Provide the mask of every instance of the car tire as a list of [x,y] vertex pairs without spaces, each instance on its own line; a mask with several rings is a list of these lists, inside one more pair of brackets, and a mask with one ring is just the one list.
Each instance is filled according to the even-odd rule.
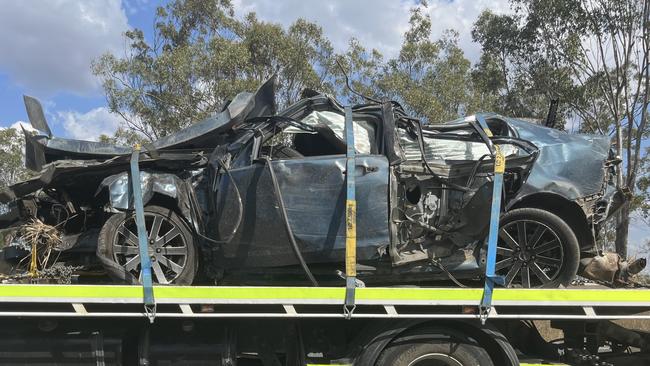
[[505,285],[509,287],[540,288],[554,288],[562,285],[567,286],[575,277],[579,266],[580,254],[578,241],[574,232],[569,225],[555,214],[541,209],[533,208],[517,208],[506,213],[501,217],[497,254],[496,273],[505,277],[506,281]]
[[[146,206],[144,210],[152,268],[152,282],[159,284],[190,285],[194,280],[198,267],[198,260],[197,251],[191,231],[185,221],[171,209],[157,206]],[[98,241],[98,249],[101,248],[105,257],[111,260],[125,272],[139,281],[140,270],[139,257],[139,248],[137,242],[137,230],[135,226],[135,212],[126,213],[122,212],[112,215],[104,224],[100,231]],[[158,233],[155,238],[151,237],[152,227],[157,224]]]
[[423,366],[433,364],[443,366],[495,366],[487,351],[476,343],[460,335],[449,335],[446,330],[433,330],[427,331],[420,331],[410,336],[401,336],[384,349],[376,362],[376,366]]

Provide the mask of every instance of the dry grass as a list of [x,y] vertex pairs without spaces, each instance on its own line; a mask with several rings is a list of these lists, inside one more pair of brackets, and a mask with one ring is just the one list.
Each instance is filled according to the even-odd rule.
[[22,236],[23,240],[30,246],[32,255],[30,257],[29,272],[35,277],[39,271],[45,268],[57,259],[51,257],[55,248],[62,244],[61,236],[59,230],[55,227],[44,223],[38,219],[35,218],[21,228]]

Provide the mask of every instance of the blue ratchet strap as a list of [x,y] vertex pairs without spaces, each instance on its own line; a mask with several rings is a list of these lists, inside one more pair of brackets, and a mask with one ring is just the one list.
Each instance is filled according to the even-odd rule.
[[[484,324],[488,317],[491,309],[493,290],[495,284],[503,285],[505,281],[503,277],[496,274],[496,259],[500,217],[503,180],[503,174],[505,170],[505,159],[498,145],[494,145],[494,172],[493,187],[488,242],[485,281],[483,294],[479,308],[481,321]],[[476,119],[488,137],[492,137],[492,133],[489,128],[483,116],[477,114]]]
[[133,150],[130,162],[132,191],[133,197],[133,203],[135,211],[141,271],[141,280],[143,288],[143,296],[145,311],[151,323],[153,323],[155,316],[156,305],[154,300],[153,287],[151,269],[151,261],[148,249],[148,235],[146,229],[139,166],[140,145],[136,145]]
[[352,110],[350,106],[345,106],[345,133],[347,149],[346,150],[346,212],[345,216],[346,224],[346,253],[345,257],[346,273],[346,287],[344,307],[344,314],[347,319],[350,319],[355,309],[356,269],[356,218],[355,177],[356,171],[354,135]]

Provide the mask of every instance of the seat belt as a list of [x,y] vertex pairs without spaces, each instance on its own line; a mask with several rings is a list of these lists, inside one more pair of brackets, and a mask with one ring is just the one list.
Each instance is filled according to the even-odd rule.
[[346,278],[346,286],[344,306],[344,314],[346,319],[350,319],[356,307],[355,303],[356,277],[356,204],[355,192],[356,188],[355,181],[355,175],[356,171],[354,135],[353,125],[352,110],[351,106],[346,106],[344,110],[345,112],[345,121],[346,155],[346,208],[345,212],[346,230],[346,252],[345,256]]
[[[505,159],[498,145],[494,145],[494,170],[493,187],[488,242],[486,266],[484,290],[479,308],[479,314],[482,324],[485,324],[491,310],[494,285],[497,284],[503,285],[505,281],[503,277],[496,274],[496,256],[498,239],[503,181],[503,175],[505,171]],[[482,115],[476,115],[476,119],[488,137],[492,137],[493,135]]]
[[156,314],[156,305],[153,292],[153,287],[151,269],[151,260],[148,251],[148,237],[146,229],[142,194],[140,177],[139,160],[141,149],[140,144],[134,146],[130,161],[130,163],[133,204],[135,209],[136,222],[141,269],[141,278],[143,290],[143,298],[145,313],[152,324]]

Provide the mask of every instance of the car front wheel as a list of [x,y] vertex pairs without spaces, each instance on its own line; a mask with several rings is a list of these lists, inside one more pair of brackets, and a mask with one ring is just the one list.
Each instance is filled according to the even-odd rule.
[[[153,283],[165,284],[188,285],[192,283],[196,274],[198,264],[198,260],[192,234],[185,223],[173,210],[156,206],[146,206],[145,211],[145,225],[147,233],[148,255],[150,259]],[[110,217],[105,223],[100,232],[98,245],[105,250],[105,255],[135,278],[141,281],[141,261],[138,242],[137,230],[134,213],[119,213]]]
[[577,239],[573,231],[568,224],[554,214],[544,210],[533,208],[520,208],[509,211],[501,217],[497,250],[496,273],[504,277],[506,287],[541,288],[553,288],[562,285],[567,286],[574,278],[579,266],[579,247]]

